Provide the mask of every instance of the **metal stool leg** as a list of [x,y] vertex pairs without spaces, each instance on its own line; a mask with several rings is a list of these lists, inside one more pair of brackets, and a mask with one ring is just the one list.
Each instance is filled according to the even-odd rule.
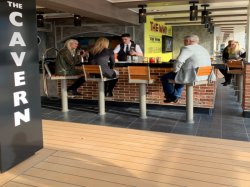
[[62,108],[62,112],[68,112],[68,101],[67,86],[67,81],[68,80],[65,79],[61,80],[61,98]]
[[237,75],[238,79],[237,78],[238,84],[238,102],[242,103],[243,93],[243,75]]
[[187,83],[186,88],[186,122],[189,123],[194,123],[193,116],[193,87],[192,85],[188,85]]
[[98,82],[99,92],[99,115],[105,115],[105,101],[104,86],[104,81],[100,81]]
[[140,116],[142,119],[146,119],[147,118],[146,111],[146,84],[142,84],[141,82],[140,87]]

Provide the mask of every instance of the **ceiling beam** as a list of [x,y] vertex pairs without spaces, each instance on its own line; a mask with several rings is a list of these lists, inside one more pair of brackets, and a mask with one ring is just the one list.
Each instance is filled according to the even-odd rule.
[[[177,21],[183,19],[181,20],[185,19],[188,19],[189,21],[189,17],[176,17],[172,18],[154,18],[155,21]],[[224,18],[232,17],[232,18],[240,16],[247,16],[247,14],[235,14],[233,15],[210,15],[211,18],[218,18],[223,17],[221,18],[226,17]],[[198,16],[198,19],[202,18],[200,17],[202,16]],[[247,20],[247,17],[246,18]]]
[[[173,22],[165,22],[166,25],[177,24],[201,24],[200,21],[194,21],[190,22],[189,20],[185,22],[175,22],[177,21]],[[247,21],[245,20],[230,20],[216,21],[213,20],[212,23],[225,23],[230,22],[230,23],[234,22],[239,23],[237,22]]]
[[[153,4],[162,3],[166,4],[165,5],[165,6],[174,5],[185,5],[185,4],[189,5],[189,1],[191,0],[140,0],[142,1],[137,0],[139,1],[123,2],[117,2],[113,1],[113,4],[118,7],[123,8],[137,8],[139,4],[143,4],[152,5],[150,4],[151,2],[153,7]],[[219,3],[228,2],[235,2],[235,0],[199,0],[199,4],[208,3],[216,3],[221,2]]]
[[93,19],[100,20],[106,22],[110,22],[120,24],[139,24],[138,21],[138,17],[137,13],[131,11],[126,9],[122,9],[118,7],[107,1],[101,0],[90,0],[82,2],[79,2],[79,0],[36,0],[36,4],[39,6],[46,7],[64,12],[81,15],[81,16],[88,17]]
[[[159,12],[161,11],[157,12],[147,12],[147,15],[160,15],[165,14],[169,15],[176,14],[189,13],[189,10],[180,10],[178,11],[163,11]],[[207,10],[211,12],[222,11],[226,12],[229,11],[243,10],[247,10],[247,7],[230,7],[226,8],[217,8],[211,9],[207,8]],[[199,9],[198,12],[201,12],[202,10],[203,9]]]

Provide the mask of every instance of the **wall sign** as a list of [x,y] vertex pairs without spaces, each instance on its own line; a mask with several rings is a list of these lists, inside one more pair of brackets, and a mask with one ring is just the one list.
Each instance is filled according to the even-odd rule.
[[41,109],[40,104],[38,54],[37,41],[35,0],[16,0],[14,1],[0,0],[0,29],[1,27],[0,38],[1,43],[0,52],[0,75],[1,73],[0,84],[1,93],[0,102],[0,169],[4,171],[22,161],[33,154],[42,147]]

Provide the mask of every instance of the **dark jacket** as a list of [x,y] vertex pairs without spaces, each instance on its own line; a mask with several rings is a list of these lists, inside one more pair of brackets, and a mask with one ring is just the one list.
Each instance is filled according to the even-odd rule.
[[113,50],[109,49],[104,49],[103,51],[98,54],[94,55],[90,53],[89,56],[89,64],[98,65],[100,65],[102,70],[103,76],[108,78],[112,78],[116,77],[116,74],[114,70],[112,69],[115,63],[114,57],[114,53]]
[[[118,57],[117,57],[119,61],[127,61],[127,56],[129,55],[129,51],[124,51],[125,44],[123,43],[121,43],[120,46],[120,51],[118,53]],[[135,52],[136,50],[136,45],[132,40],[131,42],[130,51],[132,48]]]
[[73,57],[68,49],[65,47],[59,51],[56,59],[55,70],[56,75],[78,75],[83,73],[79,70],[75,69],[75,65],[79,63],[80,61],[79,56],[76,55]]

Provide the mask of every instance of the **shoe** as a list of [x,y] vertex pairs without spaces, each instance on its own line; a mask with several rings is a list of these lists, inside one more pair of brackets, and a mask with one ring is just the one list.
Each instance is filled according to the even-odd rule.
[[112,92],[108,92],[104,95],[107,97],[113,97],[113,93]]
[[68,93],[71,95],[82,95],[80,93],[75,90],[68,90]]
[[226,86],[230,84],[230,82],[226,82],[222,85],[225,86]]
[[179,99],[180,98],[174,98],[176,99],[168,99],[164,100],[164,103],[172,103],[170,102],[177,103]]

